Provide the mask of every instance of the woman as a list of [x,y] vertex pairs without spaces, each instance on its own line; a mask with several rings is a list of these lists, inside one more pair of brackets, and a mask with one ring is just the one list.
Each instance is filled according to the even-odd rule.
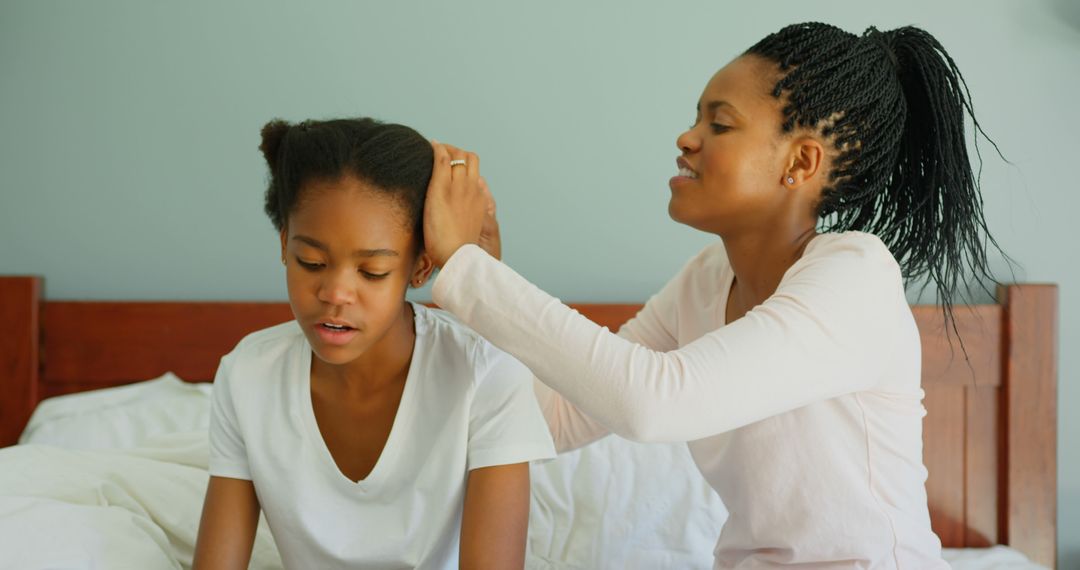
[[929,523],[921,449],[920,342],[904,292],[904,278],[927,276],[935,285],[946,308],[967,268],[980,278],[989,277],[984,244],[988,239],[976,182],[965,149],[963,122],[969,105],[964,82],[952,59],[929,33],[909,27],[882,33],[872,27],[859,37],[823,23],[789,26],[762,40],[712,76],[699,99],[695,123],[677,139],[679,174],[671,179],[670,217],[722,238],[695,257],[615,335],[593,324],[532,285],[478,247],[490,203],[473,155],[436,144],[436,162],[425,213],[426,249],[442,272],[434,284],[433,299],[495,344],[523,361],[548,388],[537,384],[542,407],[560,450],[579,446],[611,432],[639,441],[686,441],[698,467],[731,512],[715,547],[716,568],[805,567],[824,568],[947,568]]

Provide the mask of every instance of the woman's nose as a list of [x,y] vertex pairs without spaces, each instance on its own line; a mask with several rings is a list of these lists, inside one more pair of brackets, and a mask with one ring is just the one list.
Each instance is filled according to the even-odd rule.
[[696,133],[694,128],[690,128],[677,137],[676,142],[677,147],[684,153],[691,153],[698,149],[700,142],[699,138]]

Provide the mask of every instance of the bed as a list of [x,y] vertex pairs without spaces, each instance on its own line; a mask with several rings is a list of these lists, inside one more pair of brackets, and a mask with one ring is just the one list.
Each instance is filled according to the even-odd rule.
[[[925,399],[924,460],[929,471],[927,488],[932,524],[956,568],[1011,568],[1054,567],[1056,554],[1056,469],[1057,289],[1055,285],[1015,284],[1000,287],[995,304],[956,307],[956,323],[970,360],[944,325],[939,306],[921,305],[912,307],[922,336]],[[205,411],[211,381],[220,358],[246,333],[293,318],[285,303],[197,302],[52,301],[42,298],[43,279],[31,276],[6,276],[0,284],[0,447],[16,444],[25,433],[36,406],[45,399],[73,407],[78,399],[54,397],[128,385],[125,398],[145,405],[149,388],[136,397],[135,382],[157,378],[155,387],[169,385],[169,400],[154,396],[163,416],[191,407],[193,416]],[[614,437],[533,468],[534,492],[529,544],[530,568],[618,567],[669,568],[709,567],[713,543],[726,512],[695,471],[683,445],[634,445]],[[27,492],[17,497],[2,485],[43,486],[43,478],[25,475],[38,462],[67,461],[112,489],[132,484],[122,499],[165,530],[143,529],[144,537],[120,536],[132,549],[151,542],[172,555],[171,568],[188,565],[198,513],[199,481],[205,487],[204,449],[199,449],[205,417],[184,417],[152,434],[147,426],[130,428],[145,436],[124,454],[26,444],[0,450],[15,466],[0,474],[0,492],[8,501],[0,509],[0,553],[6,552],[2,537],[23,527],[58,519],[55,528],[79,527],[84,511],[67,511],[56,497]],[[591,319],[614,330],[640,308],[632,304],[579,304],[574,307]],[[151,493],[138,486],[156,484],[164,496],[172,489],[190,490],[183,502],[155,505],[138,504]],[[273,546],[260,537],[264,560],[273,568]],[[101,505],[101,491],[78,505]],[[38,415],[35,426],[42,429],[50,423]],[[47,547],[34,542],[23,550]]]

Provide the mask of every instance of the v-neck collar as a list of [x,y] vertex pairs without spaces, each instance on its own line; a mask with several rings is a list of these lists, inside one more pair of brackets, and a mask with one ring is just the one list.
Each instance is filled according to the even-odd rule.
[[364,491],[378,487],[399,457],[403,428],[414,408],[413,401],[417,383],[415,371],[421,367],[417,359],[422,358],[422,351],[418,350],[426,330],[421,314],[422,308],[412,303],[415,335],[410,362],[402,394],[389,435],[372,470],[361,480],[355,482],[342,472],[333,457],[321,433],[314,412],[311,390],[311,374],[312,352],[310,344],[305,337],[300,348],[304,351],[299,359],[301,382],[297,382],[299,393],[297,395],[306,437],[311,439],[324,467],[333,472],[338,483],[353,491]]

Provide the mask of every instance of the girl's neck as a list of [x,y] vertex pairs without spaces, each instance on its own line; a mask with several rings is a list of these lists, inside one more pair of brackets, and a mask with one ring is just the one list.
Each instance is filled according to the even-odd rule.
[[361,355],[353,361],[339,365],[329,364],[317,359],[313,360],[312,376],[335,386],[346,394],[361,397],[379,392],[393,385],[404,382],[411,364],[411,360],[416,337],[414,319],[414,311],[411,303],[405,302],[403,306],[400,318],[374,343]]

